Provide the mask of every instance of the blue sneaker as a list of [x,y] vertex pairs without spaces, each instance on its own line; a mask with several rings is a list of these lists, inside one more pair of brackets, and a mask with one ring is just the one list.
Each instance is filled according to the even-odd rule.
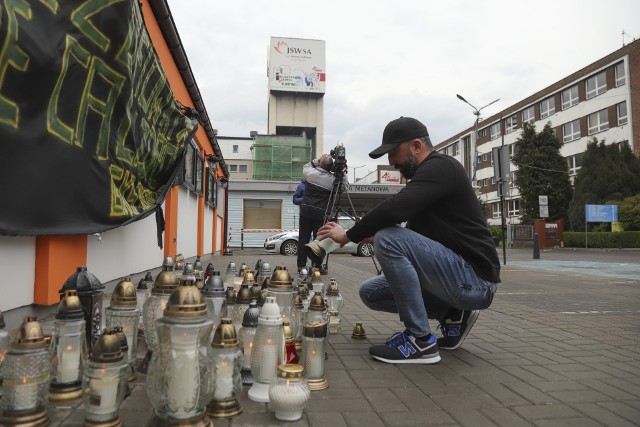
[[440,329],[444,337],[437,339],[439,348],[446,350],[455,350],[461,345],[479,316],[479,310],[460,310],[452,315],[450,315],[440,321],[439,329]]
[[406,330],[395,334],[387,340],[385,344],[372,346],[369,350],[370,355],[375,359],[386,363],[399,364],[433,364],[438,363],[441,359],[439,355],[437,339],[434,335],[430,334],[426,340],[421,340],[413,336],[409,331]]

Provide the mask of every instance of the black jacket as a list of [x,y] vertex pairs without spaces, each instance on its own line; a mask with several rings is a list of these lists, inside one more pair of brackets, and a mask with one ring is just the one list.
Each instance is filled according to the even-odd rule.
[[495,245],[487,226],[478,200],[471,186],[470,181],[462,165],[452,157],[433,152],[419,165],[414,176],[402,190],[392,197],[382,202],[366,215],[348,231],[347,235],[351,241],[358,242],[381,229],[407,221],[407,227],[445,246],[461,256],[471,265],[478,276],[493,282],[500,282],[500,264]]

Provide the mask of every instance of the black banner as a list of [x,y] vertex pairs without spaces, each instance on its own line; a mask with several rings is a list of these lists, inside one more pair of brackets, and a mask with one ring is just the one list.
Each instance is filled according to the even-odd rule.
[[134,0],[32,0],[0,0],[0,235],[86,234],[100,232],[146,217],[163,202],[183,155],[185,142],[191,139],[197,127],[179,109],[144,24],[139,4]]

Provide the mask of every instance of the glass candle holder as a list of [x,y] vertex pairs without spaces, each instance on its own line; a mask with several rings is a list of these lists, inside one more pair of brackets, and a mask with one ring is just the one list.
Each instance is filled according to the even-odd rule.
[[259,402],[269,402],[268,390],[269,386],[276,376],[278,366],[283,362],[284,356],[284,336],[280,311],[274,297],[267,297],[258,319],[258,324],[254,340],[254,345],[251,355],[251,367],[254,383],[249,391],[248,395],[251,400]]
[[326,322],[313,321],[304,325],[303,340],[302,363],[304,367],[304,377],[308,380],[311,391],[327,389],[329,385],[324,375],[325,349],[325,343],[328,331]]
[[147,382],[147,394],[156,416],[154,423],[163,423],[188,422],[201,419],[205,412],[206,406],[213,396],[214,380],[210,338],[212,321],[207,318],[206,305],[201,293],[194,285],[194,280],[189,278],[182,281],[170,297],[164,312],[164,316],[156,321],[158,336],[158,346],[152,356],[148,371]]
[[276,419],[286,421],[296,421],[300,419],[310,397],[310,390],[306,380],[303,378],[303,367],[298,364],[284,364],[279,366],[276,380],[271,385],[269,389],[269,397]]
[[254,381],[251,372],[251,356],[254,343],[254,338],[258,324],[258,320],[260,313],[260,308],[258,308],[255,298],[250,304],[249,309],[246,310],[243,319],[242,326],[238,332],[243,350],[243,358],[241,371],[242,379],[242,383],[245,385],[252,385]]
[[84,315],[76,290],[68,290],[59,305],[50,346],[50,355],[52,370],[52,375],[49,390],[49,401],[64,402],[80,398],[82,394],[82,373],[84,368],[87,352]]
[[94,424],[103,423],[110,425],[119,425],[119,417],[118,412],[125,395],[126,385],[126,372],[128,364],[124,355],[121,350],[121,345],[116,333],[112,328],[105,328],[104,333],[96,343],[83,372],[83,388],[85,392],[83,398],[85,417],[86,421]]
[[5,329],[5,323],[3,314],[0,309],[0,399],[2,395],[1,387],[3,379],[2,374],[2,366],[4,362],[6,352],[10,349],[10,342],[11,342],[9,334]]
[[152,288],[154,283],[153,278],[150,272],[147,272],[144,278],[139,281],[136,291],[137,306],[140,310],[139,313],[138,332],[144,335],[144,323],[143,308],[145,303],[150,296]]
[[[106,326],[112,328],[117,327],[121,327],[123,332],[126,337],[128,348],[125,359],[129,364],[133,365],[137,357],[137,343],[139,316],[139,309],[137,306],[137,294],[136,289],[129,277],[125,277],[116,286],[111,297],[111,304],[105,311]],[[133,368],[129,371],[133,372]],[[135,380],[135,373],[133,378]]]
[[232,320],[234,327],[238,330],[242,325],[244,315],[246,311],[249,307],[252,299],[251,292],[249,284],[243,283],[240,288],[236,295],[235,303],[232,315],[230,316]]
[[210,320],[212,320],[212,338],[216,328],[220,324],[220,320],[228,315],[227,310],[227,304],[224,285],[219,271],[213,271],[207,280],[202,291],[207,307],[207,314]]
[[287,267],[277,266],[273,273],[268,285],[268,296],[276,297],[276,302],[278,305],[282,319],[288,321],[294,330],[298,328],[299,324],[299,320],[297,314],[292,305],[294,291],[292,279],[286,268]]
[[230,318],[223,318],[220,324],[216,329],[211,345],[214,365],[215,385],[213,399],[207,406],[207,416],[214,418],[230,418],[238,415],[243,411],[238,400],[242,390],[241,367],[242,363],[242,350],[233,324]]
[[158,343],[157,338],[157,331],[155,325],[156,321],[163,317],[164,310],[172,292],[178,286],[179,282],[177,277],[173,270],[173,261],[170,257],[166,257],[163,261],[162,271],[156,277],[151,295],[145,303],[143,309],[143,314],[145,335],[145,339],[148,349],[147,353],[142,363],[139,365],[138,370],[143,373],[147,372],[151,356]]
[[338,288],[336,279],[332,278],[326,292],[327,309],[329,317],[329,332],[333,334],[337,333],[341,326],[341,322],[340,313],[344,306],[344,299],[340,293]]
[[236,265],[234,262],[230,262],[227,267],[223,281],[225,288],[230,287],[228,286],[233,286],[234,280],[234,278],[237,274],[237,270]]
[[272,273],[271,265],[267,262],[263,262],[260,266],[259,271],[256,278],[256,282],[258,283],[262,283],[262,280],[263,282],[265,278],[270,278]]
[[2,386],[3,394],[0,400],[0,410],[2,414],[0,418],[0,425],[24,425],[32,422],[34,426],[46,425],[49,421],[45,408],[47,402],[51,368],[50,357],[40,324],[35,317],[26,317],[19,329],[9,349],[6,354],[2,369],[3,382]]
[[304,301],[299,293],[295,295],[292,302],[294,311],[296,316],[298,320],[298,325],[295,330],[292,329],[293,338],[295,347],[297,352],[301,352],[302,346],[302,333],[306,316],[306,311],[304,305]]
[[299,364],[299,356],[297,352],[293,335],[293,331],[288,320],[283,320],[283,328],[285,343],[285,364]]

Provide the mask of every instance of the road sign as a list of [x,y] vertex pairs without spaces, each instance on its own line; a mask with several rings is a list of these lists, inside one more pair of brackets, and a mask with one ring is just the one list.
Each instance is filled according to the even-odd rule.
[[547,218],[549,217],[549,213],[548,206],[544,205],[540,205],[539,207],[540,213],[540,217],[543,218]]
[[539,195],[539,205],[542,206],[548,206],[548,196],[546,195]]

